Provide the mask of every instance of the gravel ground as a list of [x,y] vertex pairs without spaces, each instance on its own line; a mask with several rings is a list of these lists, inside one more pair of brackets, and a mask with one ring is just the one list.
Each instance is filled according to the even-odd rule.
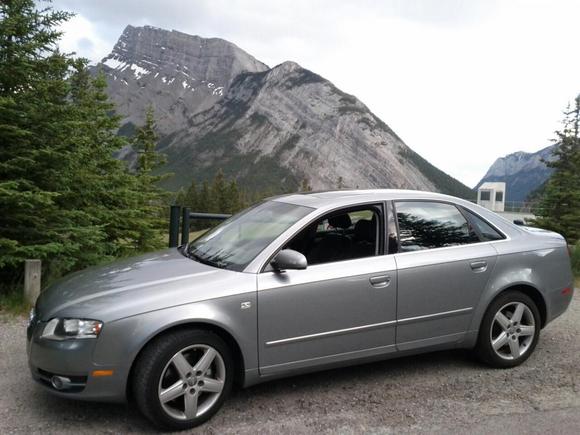
[[[508,370],[496,370],[485,367],[474,361],[466,351],[442,352],[323,372],[276,381],[235,392],[217,416],[192,433],[268,433],[285,434],[308,433],[489,433],[493,431],[508,433],[580,433],[580,293],[578,290],[570,309],[544,330],[534,355],[522,366]],[[154,432],[153,428],[134,410],[122,405],[84,403],[55,398],[45,392],[31,380],[27,369],[25,346],[25,319],[0,314],[0,413],[0,433],[103,433]]]

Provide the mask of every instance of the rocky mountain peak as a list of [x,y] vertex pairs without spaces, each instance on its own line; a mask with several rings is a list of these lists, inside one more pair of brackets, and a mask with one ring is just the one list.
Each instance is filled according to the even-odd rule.
[[226,93],[235,77],[241,73],[267,71],[268,67],[232,43],[218,38],[205,38],[176,31],[170,31],[149,26],[137,27],[128,25],[109,54],[96,66],[105,72],[111,93],[121,112],[128,115],[124,122],[129,127],[142,122],[144,113],[134,109],[152,104],[156,112],[161,133],[168,134],[183,125],[188,116],[207,109]]

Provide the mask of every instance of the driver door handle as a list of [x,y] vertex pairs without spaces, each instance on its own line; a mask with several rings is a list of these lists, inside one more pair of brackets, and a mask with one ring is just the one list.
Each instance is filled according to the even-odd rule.
[[390,283],[391,279],[390,276],[386,275],[381,275],[377,276],[374,276],[368,279],[373,287],[380,288],[387,287]]
[[487,268],[487,262],[485,261],[473,261],[475,262],[471,262],[470,265],[471,269],[475,272],[481,272],[486,270]]

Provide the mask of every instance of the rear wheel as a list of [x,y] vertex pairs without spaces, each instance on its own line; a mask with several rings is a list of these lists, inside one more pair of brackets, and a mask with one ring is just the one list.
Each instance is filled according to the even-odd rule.
[[523,363],[531,354],[534,350],[539,338],[541,323],[540,313],[534,301],[522,292],[513,290],[502,294],[492,302],[485,313],[479,333],[478,343],[476,350],[479,357],[489,365],[502,368],[513,367]]
[[233,362],[230,350],[222,339],[214,333],[201,330],[181,330],[162,336],[150,343],[142,353],[136,363],[132,381],[135,400],[142,413],[160,428],[177,430],[195,427],[211,418],[220,408],[231,390],[233,382]]

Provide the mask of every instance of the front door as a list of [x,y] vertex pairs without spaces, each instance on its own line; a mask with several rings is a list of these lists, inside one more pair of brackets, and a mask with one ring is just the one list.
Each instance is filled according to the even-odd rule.
[[396,268],[393,256],[383,255],[384,218],[382,204],[335,212],[314,222],[291,241],[287,246],[300,251],[308,258],[308,269],[282,272],[266,271],[258,275],[258,320],[259,362],[261,375],[268,375],[313,366],[329,365],[344,360],[375,355],[395,351],[396,301]]

